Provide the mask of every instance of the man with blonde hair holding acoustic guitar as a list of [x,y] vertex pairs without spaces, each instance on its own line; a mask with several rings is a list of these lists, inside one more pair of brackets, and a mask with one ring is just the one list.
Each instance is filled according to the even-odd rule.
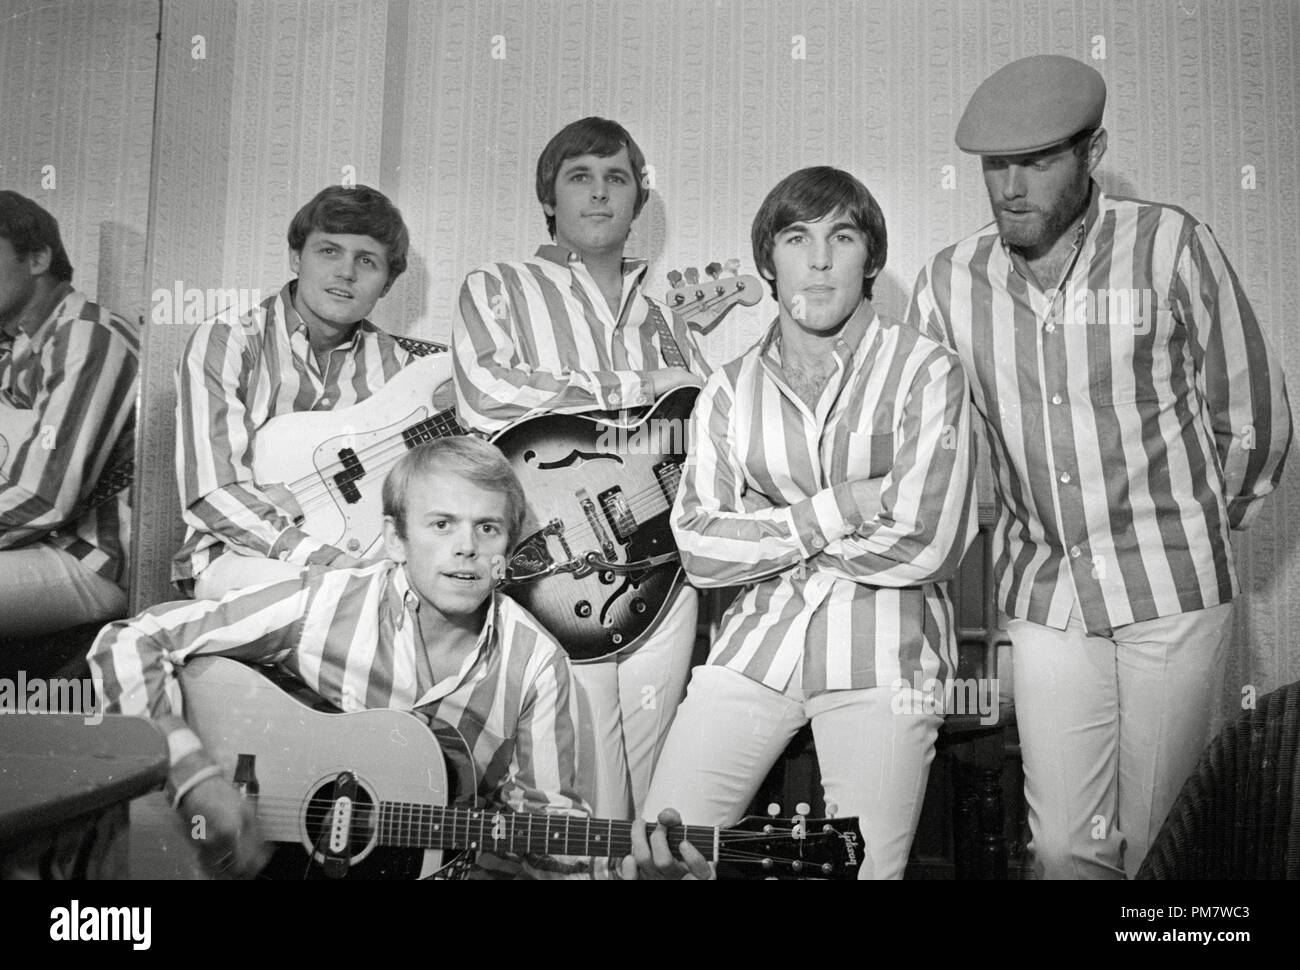
[[[525,508],[521,486],[499,450],[472,437],[453,437],[421,445],[401,459],[384,484],[385,542],[389,558],[364,567],[303,570],[290,580],[236,590],[222,600],[170,603],[105,628],[90,653],[91,668],[103,680],[106,712],[151,716],[167,736],[171,767],[167,792],[185,819],[204,818],[199,857],[210,871],[249,877],[268,861],[258,826],[258,801],[243,798],[180,715],[176,669],[202,656],[219,655],[250,663],[276,663],[345,713],[372,708],[411,711],[456,729],[467,744],[478,779],[476,798],[488,812],[588,814],[575,790],[574,721],[567,657],[525,610],[495,590],[507,554],[518,538]],[[607,860],[558,860],[548,855],[519,858],[480,856],[479,875],[497,877],[521,873],[609,877]],[[400,745],[376,752],[371,772],[423,770],[400,762]],[[299,851],[272,866],[280,874],[302,874],[305,855]],[[263,811],[279,805],[268,777],[261,777]],[[687,854],[697,875],[709,873],[698,854]],[[622,877],[636,875],[629,855]],[[323,746],[304,746],[304,760]]]

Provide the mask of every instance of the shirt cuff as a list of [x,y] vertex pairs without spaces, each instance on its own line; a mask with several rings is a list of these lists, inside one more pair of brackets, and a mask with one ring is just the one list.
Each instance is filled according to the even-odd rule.
[[792,531],[803,552],[803,558],[808,559],[823,551],[829,543],[852,533],[854,529],[853,521],[859,514],[853,499],[852,492],[847,483],[841,483],[830,488],[824,489],[808,499],[800,501],[789,507]]
[[304,566],[315,565],[328,565],[341,554],[341,550],[315,539],[296,526],[290,526],[279,535],[268,552],[268,558],[277,559],[292,565]]

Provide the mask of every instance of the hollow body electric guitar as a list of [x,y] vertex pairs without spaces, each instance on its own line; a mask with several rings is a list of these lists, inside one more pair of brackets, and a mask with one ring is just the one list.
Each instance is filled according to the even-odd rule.
[[[684,578],[669,520],[687,450],[687,430],[698,389],[680,388],[662,396],[647,413],[617,419],[564,415],[546,415],[521,421],[497,434],[493,441],[506,454],[523,485],[529,504],[523,540],[513,553],[509,568],[509,591],[558,639],[574,662],[594,661],[636,648],[656,626]],[[735,305],[755,305],[763,295],[760,281],[748,276],[721,276],[720,264],[706,266],[707,281],[701,281],[697,269],[686,269],[685,283],[669,291],[666,302],[695,331],[708,334]],[[680,282],[683,275],[674,270],[669,281]]]
[[313,537],[363,559],[382,554],[382,484],[389,471],[410,448],[439,437],[465,433],[456,419],[451,357],[444,353],[417,358],[396,374],[372,396],[355,405],[333,411],[287,413],[271,419],[258,431],[253,443],[253,475],[260,487],[278,483],[288,489],[302,511],[301,527]]
[[[631,853],[630,822],[530,813],[502,813],[473,807],[474,772],[465,744],[451,728],[432,729],[417,715],[388,709],[329,714],[310,708],[253,668],[223,657],[197,657],[180,671],[186,718],[229,779],[254,800],[263,836],[278,847],[266,874],[304,878],[417,878],[433,876],[450,864],[452,849],[576,856],[621,857]],[[669,833],[672,846],[686,839],[711,861],[746,866],[754,878],[854,878],[861,859],[861,838],[855,819],[815,820],[796,816],[793,820],[747,819],[736,829],[687,826]]]

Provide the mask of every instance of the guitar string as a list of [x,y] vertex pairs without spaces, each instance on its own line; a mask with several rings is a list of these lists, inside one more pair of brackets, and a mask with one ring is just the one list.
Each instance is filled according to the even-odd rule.
[[[415,427],[427,425],[428,429],[417,435],[424,440],[429,431],[434,431],[433,437],[428,439],[463,434],[463,430],[449,410],[441,412],[415,423],[403,431],[395,433],[376,443],[354,452],[363,466],[394,461],[407,451],[405,434]],[[316,468],[313,472],[285,484],[300,502],[299,490],[307,496],[316,486],[328,496],[329,486],[327,481],[347,467],[341,459]]]
[[[736,302],[741,290],[709,296],[702,299],[687,302],[678,307],[669,307],[675,312],[687,318],[702,309],[712,310],[717,303]],[[433,414],[412,426],[427,424],[434,422],[447,423],[459,427],[455,417],[453,407]],[[300,487],[307,488],[320,479],[315,475],[307,475],[286,484],[298,497],[295,488]],[[332,476],[345,468],[344,463],[336,460],[316,470],[319,476]],[[434,390],[434,394],[448,383],[443,380]],[[387,447],[386,443],[382,443],[372,447]],[[434,437],[441,437],[445,432],[440,432]],[[404,432],[398,432],[396,437],[401,437]],[[357,452],[358,458],[362,456],[363,452]]]
[[[644,518],[667,511],[671,506],[664,496],[661,487],[656,483],[635,491],[623,493],[628,512],[634,518]],[[304,512],[323,507],[327,508],[335,503],[328,484],[313,476],[311,485],[294,494]],[[390,453],[377,462],[373,461],[368,462],[376,475],[394,465],[407,450],[403,444],[388,449]],[[596,532],[584,516],[583,520],[571,529],[566,529],[564,537],[582,541],[595,541]]]
[[[380,802],[390,810],[387,818],[374,819],[373,805],[366,806],[366,814],[371,816],[367,831],[401,829],[408,837],[432,839],[434,833],[424,834],[435,826],[443,829],[436,834],[455,840],[463,827],[467,839],[474,827],[484,829],[495,817],[479,810],[479,818],[469,818],[467,809],[411,803]],[[485,848],[487,842],[501,843],[542,841],[544,846],[555,842],[561,828],[567,833],[563,841],[586,841],[590,850],[593,839],[592,828],[606,828],[604,844],[590,854],[630,854],[632,846],[630,822],[595,819],[572,817],[572,822],[562,827],[549,825],[520,840],[517,828],[509,837],[497,840],[487,837],[477,840],[480,848]],[[291,796],[258,796],[259,806],[258,817],[269,822],[301,822],[304,813],[294,807],[302,805],[307,811],[316,810],[323,817],[335,803],[332,799],[310,799],[305,802]],[[725,828],[716,833],[720,860],[754,857],[754,853],[736,847],[753,842],[771,843],[774,839],[794,838],[784,831],[767,833]],[[697,848],[712,849],[716,832],[709,827],[688,826],[684,838],[692,839]],[[287,810],[261,811],[261,805],[268,801],[285,802]],[[815,828],[822,820],[813,820],[808,823],[810,833],[804,839],[819,839],[821,835]],[[570,833],[570,827],[586,826],[587,833]],[[557,820],[565,817],[536,813],[535,817]],[[402,847],[401,842],[385,842],[386,847]],[[530,813],[500,813],[506,818]],[[444,848],[469,848],[467,844],[444,846]],[[409,848],[439,848],[435,846],[414,845]],[[674,836],[682,827],[673,829]],[[401,817],[402,812],[414,813]],[[682,840],[674,837],[674,844]]]

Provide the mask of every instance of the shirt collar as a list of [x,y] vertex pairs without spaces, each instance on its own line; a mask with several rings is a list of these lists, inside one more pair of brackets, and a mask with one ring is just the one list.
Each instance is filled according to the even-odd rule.
[[38,332],[53,321],[67,315],[70,298],[81,296],[68,281],[59,281],[41,301],[48,310],[42,315],[18,320],[16,330],[11,334],[0,330],[0,342],[11,342],[22,334],[33,339]]
[[[879,318],[870,301],[864,298],[841,330],[832,346],[834,351],[842,360],[854,357],[864,345],[864,336],[877,322]],[[760,355],[770,355],[779,360],[780,346],[781,342],[780,319],[779,314],[760,343]]]
[[[1075,229],[1073,250],[1081,252],[1085,247],[1099,221],[1099,217],[1106,198],[1095,178],[1090,180],[1089,201],[1083,220]],[[1004,253],[1009,259],[1018,273],[1028,279],[1027,264],[1023,256],[1010,247],[998,232],[998,240]]]
[[[389,610],[393,620],[394,629],[401,630],[409,617],[413,618],[421,609],[421,602],[417,593],[413,590],[404,564],[395,564],[390,576],[389,594],[385,602],[385,608]],[[496,632],[501,605],[500,600],[501,594],[495,588],[491,594],[486,620],[476,643],[476,650],[490,649],[496,642]]]
[[[536,257],[571,269],[575,266],[583,263],[581,256],[565,247],[553,243],[540,246],[537,251]],[[624,258],[622,262],[622,272],[625,277],[630,275],[643,273],[648,268],[648,263],[644,259]]]

